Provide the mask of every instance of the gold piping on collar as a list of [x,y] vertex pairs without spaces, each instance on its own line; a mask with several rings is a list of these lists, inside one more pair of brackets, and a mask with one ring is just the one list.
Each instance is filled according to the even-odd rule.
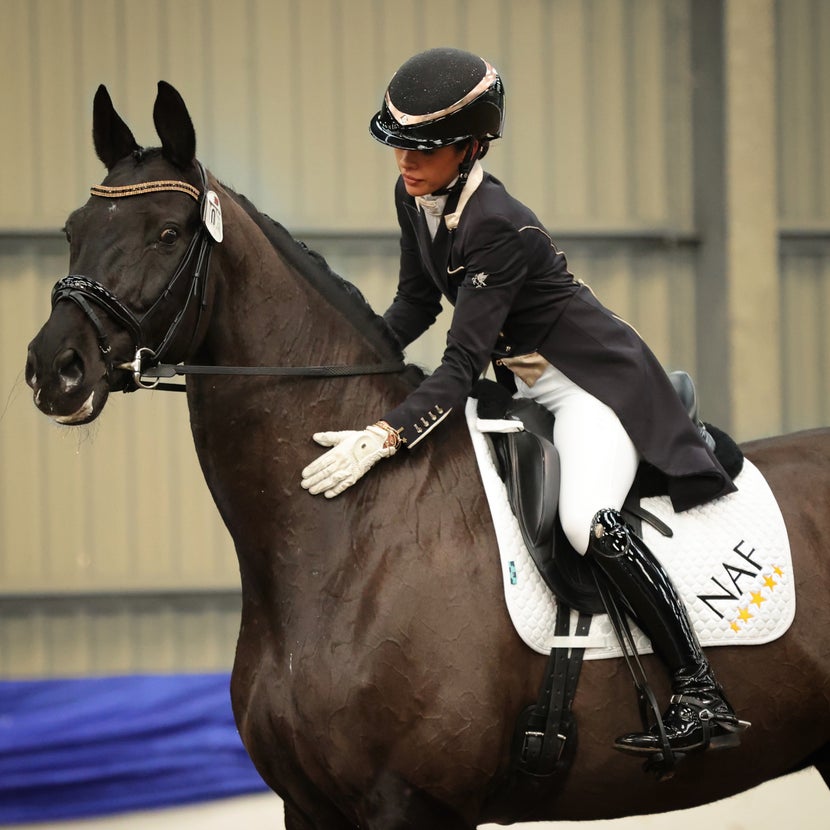
[[468,201],[483,181],[484,171],[480,161],[477,160],[474,164],[463,189],[454,212],[444,215],[444,219],[446,226],[449,231],[455,231],[460,221],[461,215]]

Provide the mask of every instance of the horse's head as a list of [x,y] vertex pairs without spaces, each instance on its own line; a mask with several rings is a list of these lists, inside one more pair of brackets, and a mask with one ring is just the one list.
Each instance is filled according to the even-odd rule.
[[208,299],[204,286],[212,234],[221,239],[221,226],[201,220],[207,192],[205,172],[195,159],[195,132],[181,95],[170,85],[160,81],[153,115],[162,147],[145,151],[136,142],[130,129],[117,114],[105,86],[100,86],[94,98],[93,134],[96,153],[109,171],[101,186],[94,187],[89,201],[70,215],[64,228],[70,245],[69,275],[54,286],[51,315],[29,346],[26,376],[39,409],[62,424],[89,423],[101,413],[110,391],[133,389],[142,361],[157,362],[163,356],[180,362],[192,347],[201,330],[201,313]]

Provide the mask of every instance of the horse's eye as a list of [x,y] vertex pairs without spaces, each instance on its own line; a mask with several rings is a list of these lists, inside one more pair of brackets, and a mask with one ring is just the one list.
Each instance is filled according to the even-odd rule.
[[174,244],[178,238],[178,232],[173,228],[166,228],[162,230],[159,238],[162,243],[170,245]]

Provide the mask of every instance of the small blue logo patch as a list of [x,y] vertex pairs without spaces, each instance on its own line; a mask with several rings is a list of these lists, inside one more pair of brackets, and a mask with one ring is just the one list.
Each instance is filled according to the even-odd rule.
[[515,563],[512,559],[509,563],[509,568],[510,582],[513,586],[517,584],[517,572]]

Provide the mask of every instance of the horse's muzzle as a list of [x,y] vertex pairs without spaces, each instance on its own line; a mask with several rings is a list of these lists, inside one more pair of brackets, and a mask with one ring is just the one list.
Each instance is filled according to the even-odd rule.
[[84,360],[79,351],[70,347],[60,348],[51,359],[45,357],[37,338],[29,346],[25,370],[25,380],[33,392],[33,400],[38,409],[58,423],[76,425],[86,423],[94,419],[101,410],[109,392],[106,375],[91,379]]

